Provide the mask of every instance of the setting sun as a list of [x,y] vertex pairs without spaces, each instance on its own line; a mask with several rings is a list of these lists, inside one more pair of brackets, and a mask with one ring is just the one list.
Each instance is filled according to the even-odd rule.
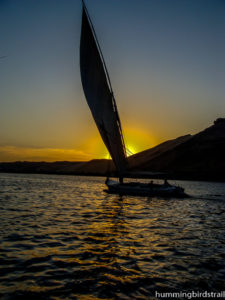
[[[126,153],[127,157],[155,146],[159,141],[152,135],[148,134],[145,130],[138,128],[124,128],[123,132],[124,136],[124,140],[126,149]],[[91,150],[92,153],[96,153],[96,157],[98,157],[106,159],[111,159],[111,157],[107,151],[106,148],[101,140],[101,138],[96,136],[96,137],[91,139],[89,142],[89,146]]]
[[127,151],[127,156],[129,156],[135,154],[139,152],[150,148],[156,145],[158,141],[156,139],[154,136],[146,132],[144,129],[140,128],[125,128],[124,131],[124,138]]

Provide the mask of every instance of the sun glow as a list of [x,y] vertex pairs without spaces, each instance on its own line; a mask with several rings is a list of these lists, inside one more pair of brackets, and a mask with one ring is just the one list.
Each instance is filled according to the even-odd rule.
[[[128,157],[139,152],[150,148],[156,145],[158,141],[151,135],[149,134],[145,131],[141,129],[137,128],[125,128],[124,131],[124,140],[126,149],[126,153],[127,157]],[[102,154],[102,158],[107,159],[111,159],[111,155],[107,152],[106,147],[99,142],[97,144],[96,140],[97,141],[95,138],[95,151],[100,150]]]
[[129,156],[135,154],[139,152],[150,148],[156,145],[157,143],[156,139],[150,134],[145,131],[144,129],[138,128],[126,128],[124,131],[124,138],[127,151],[127,156]]
[[129,144],[126,146],[126,151],[127,157],[128,157],[138,152],[139,151],[136,151],[135,147]]
[[[52,148],[39,148],[27,147],[5,146],[0,146],[0,160],[3,161],[18,161],[16,160],[25,161],[65,161],[63,160],[72,161],[88,161],[92,159],[112,159],[108,152],[97,130],[95,134],[94,134],[81,145],[78,147],[74,147],[74,149]],[[126,147],[126,153],[128,157],[139,152],[152,147],[156,144],[156,140],[150,135],[143,130],[130,128],[124,128],[124,140]]]
[[50,162],[59,161],[87,161],[91,158],[90,157],[85,151],[78,149],[71,149],[49,148],[37,148],[27,147],[5,146],[0,146],[0,161],[4,162],[21,161],[46,161]]

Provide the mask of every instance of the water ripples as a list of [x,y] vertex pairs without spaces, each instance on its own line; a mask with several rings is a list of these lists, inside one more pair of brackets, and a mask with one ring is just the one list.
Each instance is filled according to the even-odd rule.
[[156,291],[204,290],[219,291],[224,290],[225,264],[225,197],[225,184],[188,182],[182,183],[193,197],[189,199],[172,199],[168,200],[155,198],[123,197],[105,194],[103,180],[101,178],[62,176],[0,174],[0,233],[1,237],[0,248],[0,295],[2,299],[110,299],[153,299]]

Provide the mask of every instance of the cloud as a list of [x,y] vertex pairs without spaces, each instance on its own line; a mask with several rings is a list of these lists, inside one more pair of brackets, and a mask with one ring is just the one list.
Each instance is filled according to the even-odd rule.
[[81,150],[70,149],[50,148],[30,148],[26,147],[6,146],[0,146],[0,162],[25,161],[80,161],[87,161],[93,158],[88,154]]

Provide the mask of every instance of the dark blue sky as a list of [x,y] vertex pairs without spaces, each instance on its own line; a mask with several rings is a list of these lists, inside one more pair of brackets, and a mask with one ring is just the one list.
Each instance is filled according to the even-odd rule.
[[[224,86],[225,76],[225,1],[216,0],[85,0],[96,30],[109,71],[125,134],[125,141],[134,152],[148,148],[167,139],[190,133],[194,133],[211,124],[214,119],[225,116]],[[0,0],[0,56],[8,56],[0,60],[0,160],[10,160],[26,158],[35,159],[84,159],[104,156],[106,152],[96,129],[84,97],[80,80],[79,65],[79,44],[81,21],[81,0]]]

